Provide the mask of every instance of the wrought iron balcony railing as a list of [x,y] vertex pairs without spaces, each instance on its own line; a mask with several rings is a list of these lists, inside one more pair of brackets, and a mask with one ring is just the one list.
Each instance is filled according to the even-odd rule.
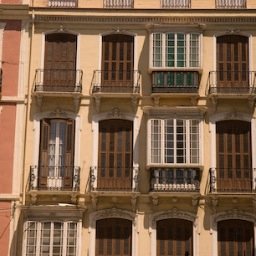
[[74,166],[30,166],[30,190],[52,190],[56,191],[60,190],[69,191],[78,191],[80,183],[80,167]]
[[210,171],[210,192],[235,193],[251,193],[253,190],[252,168],[243,169],[237,168],[236,169],[232,168],[211,168]]
[[196,71],[159,71],[154,71],[152,74],[152,93],[195,93],[198,91],[199,85],[199,73]]
[[82,78],[83,74],[82,70],[78,70],[58,69],[38,69],[36,70],[35,81],[35,91],[38,92],[81,92],[82,90]]
[[48,3],[49,7],[65,8],[72,8],[77,7],[77,4],[78,0],[48,0]]
[[138,187],[138,174],[139,168],[135,166],[133,167],[96,167],[96,166],[90,168],[90,190],[93,191],[137,191]]
[[247,2],[247,0],[216,0],[216,8],[225,9],[235,9],[246,8]]
[[175,9],[186,8],[190,8],[191,6],[191,0],[161,0],[161,8],[171,8]]
[[184,192],[186,191],[195,192],[199,191],[200,187],[200,169],[198,168],[151,168],[151,176],[150,181],[151,187],[151,191],[160,192]]
[[255,94],[256,92],[255,88],[256,82],[256,72],[254,71],[211,71],[209,74],[209,94]]
[[132,0],[104,0],[104,8],[133,8],[134,4],[134,1]]
[[139,93],[140,91],[141,81],[141,77],[140,72],[136,70],[129,71],[121,70],[123,71],[101,70],[95,70],[94,73],[92,83],[92,93]]

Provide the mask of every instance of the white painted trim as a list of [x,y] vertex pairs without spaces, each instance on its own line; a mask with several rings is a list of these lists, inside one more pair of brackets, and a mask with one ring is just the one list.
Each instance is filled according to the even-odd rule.
[[188,212],[178,210],[175,208],[169,211],[162,212],[151,214],[149,217],[149,230],[151,242],[151,251],[150,256],[156,256],[157,248],[157,235],[156,237],[157,229],[157,221],[165,219],[175,218],[187,220],[192,222],[193,224],[193,255],[199,255],[199,249],[198,245],[199,239],[198,224],[198,220],[195,214]]
[[218,256],[218,250],[217,231],[217,224],[219,221],[226,220],[238,219],[243,220],[250,222],[252,222],[254,226],[254,243],[256,246],[256,235],[255,237],[256,231],[256,218],[255,214],[249,213],[242,211],[238,211],[235,209],[232,210],[234,211],[221,212],[211,216],[210,222],[211,228],[210,228],[212,236],[212,256]]
[[[99,114],[93,115],[92,120],[92,136],[93,140],[92,149],[92,159],[91,166],[97,170],[98,162],[98,146],[99,136],[98,138],[99,132],[99,122],[103,120],[112,119],[120,119],[129,120],[133,122],[133,167],[138,169],[139,165],[139,135],[140,121],[138,117],[129,113],[121,113],[120,112],[118,116],[113,115],[113,113],[112,113],[107,112]],[[94,174],[95,177],[94,186],[96,189],[97,179],[97,171],[95,171]],[[133,181],[133,188],[135,188],[135,184]]]
[[76,113],[68,112],[62,112],[58,113],[52,112],[44,112],[40,113],[37,113],[34,117],[33,125],[34,137],[34,148],[33,152],[34,152],[32,161],[32,165],[38,166],[39,157],[39,153],[40,133],[40,121],[45,118],[53,118],[51,119],[58,118],[66,119],[69,118],[75,120],[75,139],[74,160],[74,166],[78,166],[80,162],[80,153],[79,155],[80,150],[81,124],[80,120],[80,116],[75,114]]
[[114,208],[109,208],[111,209],[107,209],[94,212],[89,214],[89,226],[88,230],[89,234],[89,256],[95,256],[95,252],[96,242],[95,244],[96,238],[96,224],[97,220],[109,218],[115,218],[126,219],[132,221],[132,256],[137,256],[138,254],[138,217],[135,213],[128,211],[120,209]]

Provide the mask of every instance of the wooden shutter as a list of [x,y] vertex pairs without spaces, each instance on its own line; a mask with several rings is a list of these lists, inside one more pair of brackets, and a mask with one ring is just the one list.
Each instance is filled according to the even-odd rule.
[[224,35],[226,36],[221,36],[217,38],[217,82],[218,87],[234,87],[234,90],[241,90],[241,87],[249,87],[248,78],[249,73],[249,69],[248,38],[244,36],[234,35]]
[[72,186],[73,179],[74,165],[74,149],[75,133],[75,129],[74,120],[70,120],[72,119],[66,121],[67,126],[66,127],[66,134],[65,147],[66,145],[65,152],[65,170],[63,180],[63,185],[64,189],[70,189]]
[[38,181],[39,179],[39,185],[38,183],[39,188],[46,188],[47,186],[47,179],[49,171],[49,158],[48,160],[49,154],[49,148],[50,130],[50,120],[46,119],[45,119],[41,121],[40,136],[40,143],[39,162],[39,175]]
[[76,59],[77,43],[77,39],[76,35],[69,34],[65,33],[55,33],[46,35],[45,42],[45,48],[44,71],[44,90],[54,91],[58,90],[65,91],[70,91],[74,90],[75,83],[76,79]]
[[133,122],[126,120],[105,120],[100,122],[99,129],[99,138],[98,173],[97,178],[98,182],[97,189],[103,189],[124,190],[131,189],[132,176],[133,158]]
[[178,256],[193,256],[193,226],[192,222],[186,220],[178,219],[165,219],[157,222],[157,256],[167,256],[171,255]]
[[254,249],[254,225],[250,222],[237,219],[232,220],[226,220],[218,222],[218,256],[240,255],[242,256],[246,255],[247,256],[255,256]]
[[241,121],[227,120],[229,121],[221,121],[216,124],[217,145],[217,189],[220,191],[230,190],[237,191],[251,191],[252,186],[251,181],[252,172],[251,165],[252,160],[251,157],[251,126],[249,122]]
[[105,255],[112,256],[132,256],[132,222],[129,220],[114,218],[109,218],[107,219],[98,220],[96,224],[96,252],[95,256],[107,256]]
[[133,73],[134,59],[133,55],[134,49],[134,40],[133,36],[126,35],[120,34],[114,34],[108,35],[103,37],[102,63],[102,85],[105,86],[105,90],[111,90],[112,87],[118,86],[123,88],[123,90],[127,90],[132,89],[133,85]]

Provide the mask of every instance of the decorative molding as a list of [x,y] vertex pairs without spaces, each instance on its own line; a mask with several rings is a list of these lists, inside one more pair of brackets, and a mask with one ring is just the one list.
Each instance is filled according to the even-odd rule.
[[[190,16],[188,17],[180,16],[182,17],[169,16],[165,16],[161,17],[157,16],[129,16],[125,17],[124,15],[120,16],[95,16],[61,15],[47,15],[35,14],[35,22],[64,24],[65,23],[80,23],[111,24],[115,25],[118,24],[120,25],[125,24],[136,25],[140,24],[151,28],[164,26],[165,25],[179,24],[180,25],[192,25],[200,29],[204,29],[209,24],[218,24],[218,25],[222,23],[230,25],[231,24],[248,24],[255,25],[256,21],[256,17],[252,16],[242,17],[236,16],[224,17],[222,16],[210,17],[210,12],[207,17],[194,17]],[[199,14],[194,14],[195,16]],[[202,23],[204,25],[202,28]]]

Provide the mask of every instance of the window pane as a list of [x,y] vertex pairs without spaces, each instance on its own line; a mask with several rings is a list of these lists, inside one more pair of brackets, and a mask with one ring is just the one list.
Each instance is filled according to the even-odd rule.
[[190,120],[190,163],[199,163],[199,121],[197,120]]
[[161,161],[161,120],[151,120],[151,162],[154,163],[160,163]]
[[174,131],[173,120],[165,120],[165,163],[174,163]]
[[177,67],[185,67],[186,61],[186,38],[184,34],[182,34],[178,33],[177,36]]
[[168,67],[174,67],[175,65],[175,34],[173,33],[170,33],[166,34],[166,65]]
[[158,33],[154,33],[156,34],[153,34],[153,66],[156,67],[161,67],[162,65],[162,34]]
[[189,55],[190,61],[190,67],[199,67],[199,54],[200,56],[199,51],[199,34],[190,34],[190,57]]

